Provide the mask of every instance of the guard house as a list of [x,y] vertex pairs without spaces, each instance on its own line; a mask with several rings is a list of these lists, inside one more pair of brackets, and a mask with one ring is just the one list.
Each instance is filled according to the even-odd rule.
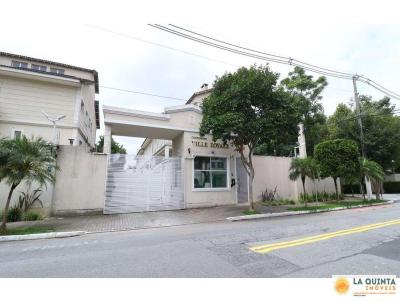
[[[234,148],[219,141],[213,142],[210,134],[200,138],[199,127],[202,119],[201,102],[211,91],[205,83],[198,92],[194,93],[184,106],[166,107],[162,113],[148,112],[108,106],[103,106],[105,128],[104,141],[104,152],[109,154],[104,209],[104,213],[122,213],[203,207],[232,204],[246,204],[248,200],[248,177],[238,153]],[[256,175],[253,183],[254,197],[257,201],[265,190],[277,188],[279,197],[297,199],[301,189],[301,183],[289,181],[288,172],[291,161],[291,157],[254,156],[254,164],[256,168]],[[111,154],[111,135],[138,137],[146,138],[137,155]],[[299,135],[300,155],[305,157],[304,135]],[[332,191],[332,184],[323,181],[323,190]]]
[[[213,142],[211,136],[200,137],[199,128],[202,117],[200,105],[203,98],[211,92],[207,85],[203,85],[200,91],[195,93],[185,105],[164,108],[164,113],[154,113],[107,106],[103,106],[105,129],[104,152],[110,153],[111,135],[143,137],[145,140],[137,155],[110,155],[108,179],[107,184],[112,183],[113,188],[106,187],[105,213],[109,204],[109,212],[144,210],[159,209],[188,208],[240,203],[247,203],[247,175],[238,158],[238,153],[231,147],[220,142]],[[170,170],[170,174],[146,176],[152,178],[146,182],[145,175],[154,173],[159,165]],[[132,196],[122,195],[126,191],[129,186],[130,195],[138,195],[147,200],[145,205],[141,200],[134,201],[132,207]],[[167,190],[176,190],[165,196],[163,191],[157,196],[150,195],[160,189],[166,191],[165,184],[169,184]],[[125,170],[116,172],[119,176],[113,175],[118,162],[124,161]],[[149,195],[137,188],[151,186]],[[143,162],[147,163],[147,171],[136,172],[143,167]],[[122,182],[129,178],[131,185]],[[121,173],[127,173],[122,179]],[[131,179],[138,178],[136,183]],[[124,166],[120,163],[120,170]]]

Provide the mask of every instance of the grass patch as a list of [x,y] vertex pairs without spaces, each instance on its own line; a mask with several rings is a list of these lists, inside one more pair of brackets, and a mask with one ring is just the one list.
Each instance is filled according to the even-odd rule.
[[259,212],[255,210],[247,210],[243,211],[243,214],[248,215],[249,215],[259,214]]
[[317,205],[313,205],[305,207],[306,206],[288,208],[287,210],[290,211],[309,211],[326,210],[343,207],[351,208],[356,206],[363,205],[370,205],[383,202],[385,201],[372,199],[373,200],[354,200],[331,202],[328,204]]
[[6,235],[22,235],[31,234],[44,233],[53,232],[54,230],[55,229],[43,226],[33,226],[31,227],[16,228],[8,229],[7,228]]

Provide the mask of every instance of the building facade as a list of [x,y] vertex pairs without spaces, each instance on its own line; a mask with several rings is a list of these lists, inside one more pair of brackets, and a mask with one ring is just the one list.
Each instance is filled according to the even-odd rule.
[[[249,179],[238,153],[233,147],[220,141],[213,142],[211,135],[199,136],[199,129],[202,119],[201,102],[213,91],[204,84],[200,90],[192,95],[185,105],[166,107],[162,113],[147,112],[124,108],[103,106],[105,129],[104,152],[109,154],[111,150],[111,135],[138,137],[145,138],[137,155],[110,155],[105,197],[105,213],[120,213],[132,211],[147,211],[162,209],[193,208],[225,205],[248,204]],[[276,190],[278,198],[288,198],[297,200],[302,190],[301,181],[291,181],[288,176],[292,157],[254,156],[255,178],[253,184],[254,200],[260,200],[263,192]],[[313,182],[308,180],[306,184],[308,192],[316,191],[334,192],[333,179],[324,179]],[[300,126],[298,154],[302,157],[306,156],[304,133]]]
[[[30,136],[39,136],[58,145],[67,145],[86,146],[91,148],[95,147],[96,131],[100,127],[99,115],[99,103],[94,99],[99,90],[98,73],[94,70],[36,58],[0,52],[0,137],[14,138],[23,135]],[[54,131],[52,122],[48,118],[63,117],[55,123],[58,130]]]

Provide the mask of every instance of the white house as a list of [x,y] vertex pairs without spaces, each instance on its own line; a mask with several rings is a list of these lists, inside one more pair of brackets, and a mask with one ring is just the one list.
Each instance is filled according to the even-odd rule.
[[99,105],[95,98],[96,93],[99,93],[98,71],[56,62],[8,53],[0,52],[0,137],[17,137],[23,134],[29,137],[39,135],[48,141],[53,141],[53,124],[45,117],[44,112],[51,117],[66,116],[57,123],[58,130],[56,135],[58,145],[85,145],[91,148],[95,147],[96,131],[99,127]]

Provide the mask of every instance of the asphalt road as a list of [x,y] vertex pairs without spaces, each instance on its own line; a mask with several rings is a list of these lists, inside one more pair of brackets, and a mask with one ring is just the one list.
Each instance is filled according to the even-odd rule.
[[339,274],[391,274],[400,275],[400,203],[390,205],[317,214],[249,221],[207,223],[121,232],[92,234],[74,238],[54,239],[0,243],[0,277],[328,277]]

